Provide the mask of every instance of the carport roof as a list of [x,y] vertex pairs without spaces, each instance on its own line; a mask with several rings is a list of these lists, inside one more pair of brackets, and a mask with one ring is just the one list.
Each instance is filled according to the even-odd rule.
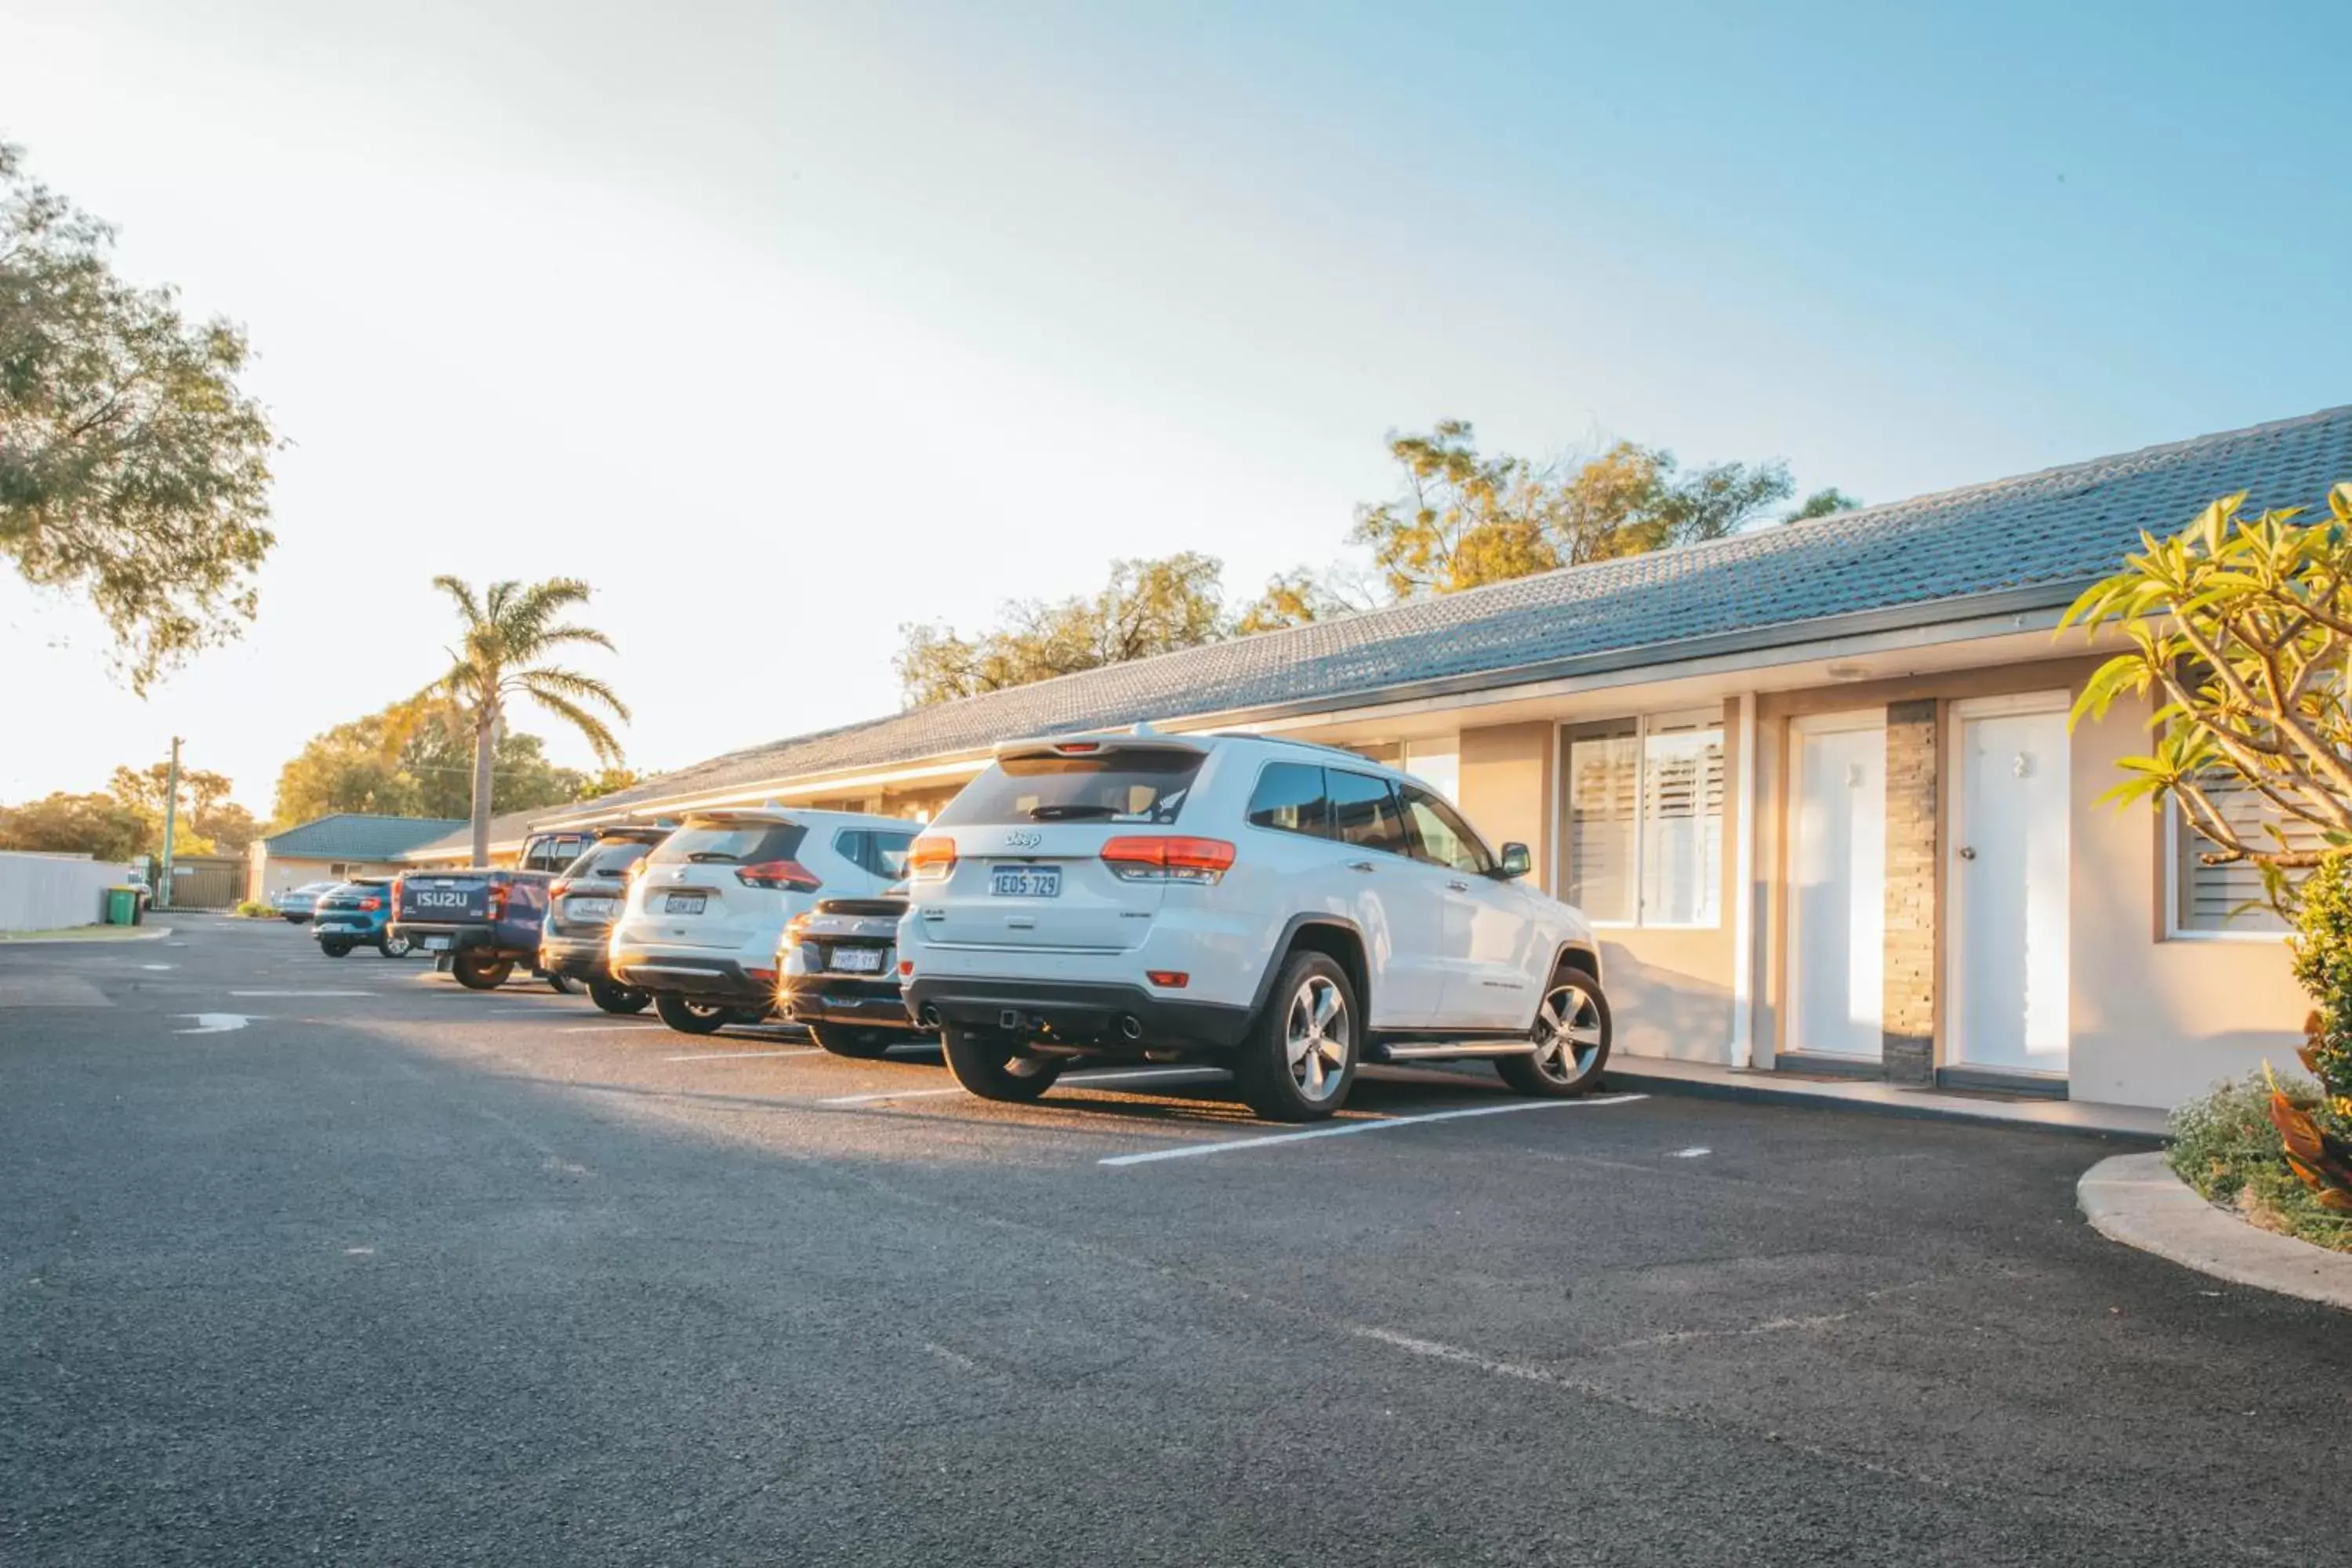
[[346,813],[324,816],[262,839],[271,857],[355,860],[390,860],[466,825],[462,819],[425,819]]
[[687,767],[563,814],[569,818],[835,773],[978,752],[1003,738],[1235,712],[1331,710],[1451,687],[1480,687],[1811,641],[1848,630],[1963,619],[2000,607],[2059,604],[2117,565],[2143,531],[2174,532],[2217,496],[2245,489],[2257,506],[2316,505],[2333,482],[2352,478],[2352,405],[2294,418],[1653,553],[1580,565],[1461,593],[1148,658],[754,746]]

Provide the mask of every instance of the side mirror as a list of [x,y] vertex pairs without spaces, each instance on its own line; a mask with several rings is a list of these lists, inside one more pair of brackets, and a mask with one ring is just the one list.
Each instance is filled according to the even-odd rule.
[[1525,843],[1511,842],[1502,845],[1497,875],[1504,879],[1516,879],[1528,875],[1532,868],[1531,852]]

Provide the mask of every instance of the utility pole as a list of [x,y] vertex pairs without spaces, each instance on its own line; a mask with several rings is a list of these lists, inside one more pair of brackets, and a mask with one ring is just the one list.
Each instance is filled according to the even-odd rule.
[[167,909],[171,906],[173,854],[176,823],[177,792],[182,739],[176,735],[173,737],[166,793],[166,814],[157,885],[151,895],[155,906]]

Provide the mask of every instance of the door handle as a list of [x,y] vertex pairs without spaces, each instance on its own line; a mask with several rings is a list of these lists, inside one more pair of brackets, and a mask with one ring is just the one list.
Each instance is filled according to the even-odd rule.
[[1354,871],[1369,873],[1375,869],[1375,864],[1369,860],[1359,860],[1347,863],[1347,868]]
[[1958,854],[1961,859],[1971,861],[1976,858],[1977,853],[1973,847],[1959,847]]
[[1456,891],[1468,891],[1471,885],[1466,882],[1459,880],[1449,880],[1446,885],[1449,889]]

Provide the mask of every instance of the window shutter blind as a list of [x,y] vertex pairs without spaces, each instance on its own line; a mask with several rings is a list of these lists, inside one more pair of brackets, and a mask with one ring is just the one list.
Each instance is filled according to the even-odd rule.
[[1567,900],[1593,920],[1630,923],[1636,916],[1634,879],[1635,837],[1641,754],[1637,725],[1629,721],[1580,725],[1571,730],[1569,746],[1569,798]]
[[[2209,864],[2200,858],[2215,847],[2191,827],[2185,814],[2176,806],[2177,863],[2177,927],[2183,931],[2283,932],[2286,924],[2267,904],[2260,868],[2248,862]],[[2318,827],[2287,816],[2232,775],[2217,775],[2202,780],[2206,795],[2242,838],[2251,844],[2271,843],[2267,825],[2277,824],[2291,848],[2316,849],[2326,843]]]
[[1643,838],[1642,918],[1645,924],[1708,925],[1719,921],[1724,782],[1722,732],[1719,719],[1682,721],[1653,720],[1645,736],[1642,825]]

